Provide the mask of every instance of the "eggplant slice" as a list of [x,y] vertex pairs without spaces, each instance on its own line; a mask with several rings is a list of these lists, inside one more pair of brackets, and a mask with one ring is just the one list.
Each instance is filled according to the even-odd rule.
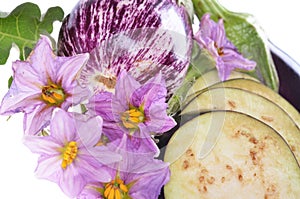
[[165,199],[172,199],[181,198],[192,199],[221,199],[241,198],[245,199],[270,198],[300,198],[300,170],[299,165],[294,155],[286,142],[279,133],[269,126],[258,120],[248,115],[231,111],[217,111],[206,113],[196,117],[183,125],[175,132],[166,148],[165,161],[170,163],[171,177],[169,182],[165,187]]

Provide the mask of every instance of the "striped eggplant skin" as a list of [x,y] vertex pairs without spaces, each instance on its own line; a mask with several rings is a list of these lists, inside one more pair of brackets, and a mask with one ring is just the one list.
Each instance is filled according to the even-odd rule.
[[76,54],[90,52],[90,58],[87,64],[80,74],[79,81],[83,86],[87,86],[95,92],[104,90],[113,91],[118,74],[124,69],[139,82],[143,83],[161,71],[166,82],[168,93],[168,97],[179,87],[186,73],[190,60],[192,45],[192,29],[186,12],[184,8],[179,6],[174,2],[170,0],[95,0],[81,0],[63,22],[60,32],[58,42],[58,54],[64,56],[70,56]]

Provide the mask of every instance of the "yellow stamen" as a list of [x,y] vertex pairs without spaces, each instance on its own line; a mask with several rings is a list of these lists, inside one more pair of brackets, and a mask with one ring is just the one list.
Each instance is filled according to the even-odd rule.
[[128,189],[126,185],[122,184],[119,185],[119,186],[122,191],[126,193],[128,192]]
[[115,177],[117,178],[108,183],[104,185],[104,191],[103,193],[104,199],[121,199],[127,196],[128,192],[128,188],[126,184],[125,186],[123,179],[122,181],[118,176]]
[[123,124],[125,128],[130,129],[134,129],[138,128],[138,124],[144,122],[145,120],[144,112],[138,108],[134,107],[132,108],[131,108],[127,111],[123,112],[121,115],[121,119]]
[[47,104],[59,106],[64,101],[66,97],[63,89],[57,85],[52,83],[50,85],[44,86],[42,88],[42,92],[41,96],[42,100],[46,102]]
[[115,193],[115,189],[111,189],[110,193],[109,191],[108,199],[114,199]]
[[119,190],[120,189],[115,189],[115,199],[121,199],[121,194]]
[[62,168],[64,169],[68,168],[66,167],[71,164],[76,157],[77,155],[78,150],[77,143],[74,141],[69,142],[67,145],[66,145],[62,154],[62,158],[63,158],[61,165]]
[[104,196],[105,197],[107,198],[112,188],[112,185],[111,184],[107,184],[105,187]]

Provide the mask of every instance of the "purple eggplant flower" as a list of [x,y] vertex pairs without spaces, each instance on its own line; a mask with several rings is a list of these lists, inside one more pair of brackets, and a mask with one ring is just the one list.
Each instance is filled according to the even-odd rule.
[[81,53],[89,52],[91,56],[86,66],[81,73],[80,80],[83,85],[88,87],[96,93],[100,91],[113,91],[119,72],[125,69],[140,83],[144,83],[160,71],[165,79],[168,92],[168,97],[180,85],[186,73],[190,59],[192,44],[191,26],[188,23],[188,18],[185,10],[177,5],[172,0],[146,0],[142,1],[104,0],[81,0],[73,10],[69,16],[65,19],[62,26],[58,43],[58,51],[60,55],[69,56]]
[[87,183],[93,181],[96,179],[102,182],[108,182],[112,180],[111,176],[104,165],[108,165],[121,160],[121,156],[104,146],[96,146],[101,138],[102,120],[99,116],[92,118],[75,117],[72,113],[68,113],[61,109],[57,108],[54,113],[50,127],[50,131],[51,135],[47,136],[39,136],[25,135],[24,140],[24,144],[34,153],[40,154],[40,156],[36,172],[37,177],[49,180],[58,184],[64,193],[70,197],[74,198],[79,194]]
[[166,111],[167,107],[166,99],[167,91],[161,73],[150,79],[146,83],[142,85],[138,82],[130,75],[126,71],[122,71],[117,81],[114,95],[107,92],[102,92],[92,97],[87,106],[87,107],[91,115],[99,115],[104,119],[103,132],[108,136],[109,140],[114,140],[123,137],[124,132],[128,135],[131,140],[133,145],[137,148],[139,148],[141,144],[138,139],[143,139],[154,152],[157,148],[151,137],[152,134],[161,134],[169,130],[177,124],[172,117],[168,116]]
[[4,97],[0,109],[0,114],[9,115],[19,112],[24,112],[24,128],[25,134],[37,134],[40,130],[48,125],[53,111],[56,106],[66,110],[73,104],[77,104],[86,99],[89,93],[86,89],[81,88],[75,78],[76,78],[80,70],[86,63],[89,57],[89,54],[82,54],[70,57],[58,57],[53,54],[50,41],[46,36],[42,36],[27,61],[17,61],[13,63],[14,79],[8,92]]
[[221,18],[217,23],[210,19],[210,14],[204,14],[200,22],[200,28],[198,32],[193,36],[203,50],[207,50],[212,57],[215,61],[217,70],[218,70],[219,76],[222,81],[226,80],[230,74],[230,72],[236,68],[247,70],[252,70],[256,67],[256,62],[249,60],[245,58],[238,52],[236,48],[226,37],[223,21]]
[[[117,153],[122,155],[122,161],[115,164],[109,170],[112,179],[109,183],[94,182],[87,185],[80,195],[79,199],[107,198],[118,199],[116,198],[145,199],[157,199],[160,193],[162,186],[166,184],[169,180],[170,173],[169,169],[168,164],[160,160],[155,159],[149,154],[144,154],[144,155],[132,153],[126,150],[126,142],[129,140],[124,137],[120,143],[116,149],[115,149]],[[109,145],[114,148],[115,148],[115,145]]]

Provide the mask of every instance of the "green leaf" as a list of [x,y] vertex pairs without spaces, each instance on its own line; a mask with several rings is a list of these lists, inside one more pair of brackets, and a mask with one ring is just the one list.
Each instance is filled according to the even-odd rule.
[[30,3],[24,3],[15,8],[8,16],[0,12],[0,16],[6,16],[4,17],[0,17],[0,64],[5,64],[9,55],[11,47],[15,45],[19,48],[20,52],[20,59],[25,60],[28,54],[34,46],[42,33],[47,35],[52,33],[53,27],[52,25],[55,20],[62,21],[64,14],[63,10],[59,7],[51,7],[42,18],[40,8],[36,4]]
[[13,81],[13,77],[11,76],[8,81],[8,88],[10,88]]
[[236,46],[240,53],[242,53],[244,57],[256,61],[257,66],[254,72],[249,72],[249,74],[257,78],[262,82],[274,90],[278,92],[279,82],[277,72],[267,45],[266,38],[262,30],[259,26],[254,20],[253,16],[249,14],[239,13],[235,13],[228,10],[221,5],[215,0],[193,0],[195,12],[199,19],[206,13],[210,13],[212,19],[216,21],[220,18],[223,18],[227,38]]

